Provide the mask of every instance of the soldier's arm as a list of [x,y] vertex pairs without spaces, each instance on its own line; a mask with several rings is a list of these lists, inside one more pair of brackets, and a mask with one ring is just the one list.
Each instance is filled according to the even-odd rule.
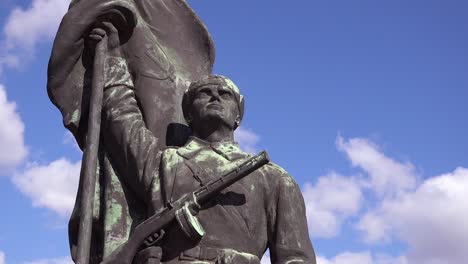
[[269,225],[270,227],[269,244],[271,260],[273,264],[294,264],[298,263],[311,264],[316,264],[315,254],[309,237],[306,217],[305,206],[301,191],[296,182],[288,175],[284,173],[278,180],[274,194],[272,198],[276,204],[275,215],[271,217]]
[[135,96],[132,79],[127,68],[126,62],[123,58],[117,57],[108,57],[106,61],[106,81],[103,102],[103,108],[102,137],[107,150],[110,154],[112,164],[116,166],[119,173],[124,178],[125,184],[129,185],[138,196],[144,201],[148,201],[150,194],[151,183],[158,171],[160,155],[158,151],[158,141],[146,126]]

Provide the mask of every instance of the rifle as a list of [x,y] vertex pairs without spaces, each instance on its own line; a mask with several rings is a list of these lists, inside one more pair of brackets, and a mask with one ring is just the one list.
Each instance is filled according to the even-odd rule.
[[205,233],[198,221],[194,216],[200,211],[202,206],[215,197],[222,191],[236,182],[248,175],[252,172],[269,162],[267,151],[263,151],[258,154],[250,158],[232,170],[218,178],[211,181],[192,192],[185,194],[175,202],[167,204],[166,207],[140,224],[135,228],[128,241],[127,241],[119,247],[110,255],[101,262],[101,264],[131,264],[138,251],[144,245],[148,246],[158,242],[164,233],[164,229],[175,220],[180,224],[182,229],[186,235],[192,238],[201,238]]

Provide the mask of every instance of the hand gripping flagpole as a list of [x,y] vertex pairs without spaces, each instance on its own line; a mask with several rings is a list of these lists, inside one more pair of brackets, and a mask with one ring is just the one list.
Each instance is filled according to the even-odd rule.
[[80,206],[81,216],[79,227],[78,240],[77,264],[88,264],[90,257],[94,199],[98,159],[98,153],[100,142],[101,114],[102,108],[103,93],[105,82],[105,75],[104,71],[108,40],[106,35],[96,46],[93,68],[93,75],[89,107],[88,128],[81,170],[82,188],[82,197]]

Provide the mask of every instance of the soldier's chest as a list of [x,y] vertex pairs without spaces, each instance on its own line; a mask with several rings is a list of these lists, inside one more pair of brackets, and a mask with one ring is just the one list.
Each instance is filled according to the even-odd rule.
[[[167,177],[171,178],[172,186],[166,186],[170,188],[169,193],[173,201],[187,193],[191,192],[200,187],[207,184],[210,181],[218,178],[235,169],[238,165],[242,163],[243,159],[238,159],[232,161],[212,151],[202,150],[194,156],[189,159],[181,158],[176,167],[171,170],[171,175],[164,175]],[[237,183],[227,189],[230,190],[236,187],[239,183]]]
[[[178,163],[169,170],[167,170],[164,176],[166,184],[165,188],[166,198],[169,201],[175,201],[179,198],[205,185],[210,181],[218,178],[233,170],[243,162],[246,158],[234,158],[221,155],[213,151],[203,150],[188,159],[181,156]],[[254,177],[254,172],[226,189],[222,192],[216,200],[230,204],[247,204],[248,197],[252,200],[259,200],[261,193],[259,193],[259,180]]]
[[[218,245],[224,245],[228,241],[232,241],[234,248],[242,248],[243,245],[247,245],[256,240],[260,237],[264,237],[263,231],[260,227],[265,226],[264,200],[261,180],[258,174],[254,172],[226,189],[208,203],[203,206],[203,210],[197,215],[197,217],[208,235],[202,240],[214,246]],[[181,159],[178,163],[177,170],[172,170],[173,176],[173,184],[169,191],[173,201],[174,201],[186,194],[191,192],[212,180],[220,177],[234,169],[244,161],[244,159],[230,160],[226,158],[210,152],[201,152],[189,159]]]

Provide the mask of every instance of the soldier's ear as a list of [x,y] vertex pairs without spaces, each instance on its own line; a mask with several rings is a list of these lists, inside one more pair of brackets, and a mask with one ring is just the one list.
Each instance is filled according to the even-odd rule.
[[245,103],[245,99],[243,95],[240,95],[239,102],[239,114],[240,120],[242,120],[244,113]]
[[235,121],[235,128],[233,129],[235,129],[240,126],[241,119],[240,115],[237,115]]

